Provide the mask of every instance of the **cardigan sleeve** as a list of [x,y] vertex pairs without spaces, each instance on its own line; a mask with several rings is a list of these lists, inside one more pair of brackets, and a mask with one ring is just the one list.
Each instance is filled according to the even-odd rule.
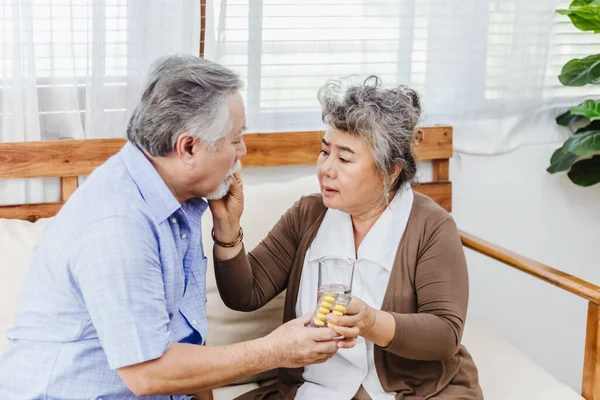
[[405,358],[424,361],[449,359],[457,353],[461,341],[468,303],[468,276],[466,260],[455,223],[450,215],[446,214],[431,227],[431,233],[425,234],[426,240],[423,248],[419,253],[415,273],[414,287],[417,301],[417,313],[410,314],[392,313],[396,323],[395,334],[391,342],[384,350]]
[[251,311],[261,308],[280,293],[286,289],[290,272],[295,258],[301,235],[300,228],[300,209],[301,199],[292,206],[279,220],[266,237],[247,255],[244,247],[234,258],[225,261],[214,258],[216,283],[221,297],[226,306],[237,311]]

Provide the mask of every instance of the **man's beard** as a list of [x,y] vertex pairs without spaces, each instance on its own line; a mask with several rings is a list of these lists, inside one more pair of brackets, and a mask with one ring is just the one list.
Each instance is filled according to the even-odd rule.
[[231,184],[233,180],[233,175],[237,172],[241,170],[241,164],[239,159],[234,166],[227,174],[225,179],[217,188],[217,189],[205,196],[207,200],[216,200],[221,199],[227,195],[229,191]]

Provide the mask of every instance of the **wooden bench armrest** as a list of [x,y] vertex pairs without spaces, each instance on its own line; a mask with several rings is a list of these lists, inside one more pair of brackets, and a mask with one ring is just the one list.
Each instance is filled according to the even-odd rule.
[[570,292],[589,301],[587,319],[583,374],[582,379],[582,396],[587,400],[600,400],[600,287],[581,279],[530,259],[462,231],[459,232],[463,246],[490,257],[558,287]]
[[600,287],[581,279],[528,258],[467,233],[460,231],[459,232],[463,246],[490,257],[558,287],[568,291],[597,305],[600,305]]

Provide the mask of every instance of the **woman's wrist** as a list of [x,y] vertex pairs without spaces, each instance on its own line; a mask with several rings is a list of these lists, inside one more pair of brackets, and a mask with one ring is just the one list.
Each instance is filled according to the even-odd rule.
[[394,317],[391,313],[381,310],[373,309],[373,316],[372,323],[363,336],[377,345],[381,347],[387,347],[393,339],[395,335],[396,322]]
[[237,222],[219,221],[213,221],[213,239],[219,242],[224,243],[230,243],[234,242],[239,238],[242,233],[240,225],[239,220]]

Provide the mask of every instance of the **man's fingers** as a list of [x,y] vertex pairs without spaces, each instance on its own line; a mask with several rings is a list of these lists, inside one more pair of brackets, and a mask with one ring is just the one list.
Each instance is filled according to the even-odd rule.
[[312,334],[312,339],[318,342],[323,342],[330,341],[335,338],[339,336],[339,334],[332,329],[330,328],[309,328],[313,331]]
[[334,340],[331,341],[325,342],[320,342],[316,344],[315,348],[316,352],[322,354],[326,355],[330,355],[338,351],[338,342],[340,341]]
[[305,314],[300,317],[296,318],[295,321],[297,321],[304,326],[307,326],[310,322],[311,316],[313,315],[309,314]]
[[356,338],[349,338],[345,340],[340,340],[337,344],[339,348],[353,348],[356,344]]

